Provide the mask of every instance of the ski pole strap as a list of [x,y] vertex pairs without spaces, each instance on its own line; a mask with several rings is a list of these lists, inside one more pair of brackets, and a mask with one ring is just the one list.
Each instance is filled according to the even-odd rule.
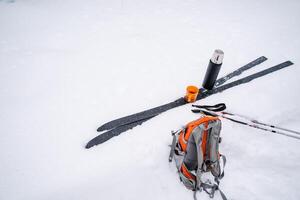
[[213,198],[215,193],[218,190],[219,191],[221,196],[223,200],[227,200],[227,198],[224,193],[220,190],[219,185],[215,184],[211,185],[206,183],[201,183],[201,188],[203,188],[203,192],[204,191],[208,194],[210,198]]
[[225,103],[218,103],[220,104],[212,105],[192,105],[193,107],[207,110],[209,111],[218,112],[222,111],[226,109],[226,107]]
[[227,200],[226,196],[225,195],[222,191],[223,190],[218,189],[223,200]]
[[192,109],[191,111],[194,113],[202,113],[202,114],[211,116],[216,117],[219,115],[215,114],[214,114],[208,111],[203,110],[199,109]]
[[170,151],[169,158],[169,162],[172,162],[172,160],[174,156],[174,152],[176,144],[176,137],[177,137],[175,133],[173,136],[173,138]]

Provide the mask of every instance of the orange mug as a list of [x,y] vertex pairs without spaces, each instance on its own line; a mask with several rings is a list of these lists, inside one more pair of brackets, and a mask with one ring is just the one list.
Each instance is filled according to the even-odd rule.
[[199,90],[198,87],[194,86],[188,86],[186,89],[186,93],[185,100],[190,103],[194,102],[196,101]]

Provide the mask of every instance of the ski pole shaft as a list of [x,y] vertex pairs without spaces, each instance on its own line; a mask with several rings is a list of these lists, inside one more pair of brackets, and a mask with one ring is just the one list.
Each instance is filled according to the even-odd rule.
[[252,122],[253,123],[265,126],[276,129],[281,130],[288,132],[294,133],[295,134],[300,135],[300,132],[284,128],[270,124],[258,121],[258,120],[251,118],[247,116],[225,111],[227,112],[222,111],[224,112],[220,112],[225,115],[236,116],[243,118]]
[[274,130],[269,128],[263,127],[259,127],[261,126],[251,124],[237,120],[221,115],[218,115],[221,117],[225,119],[227,119],[231,121],[236,122],[240,124],[248,126],[254,128],[269,132],[271,132],[277,134],[283,135],[289,137],[300,140],[300,137],[298,136],[296,136],[289,134],[276,130]]

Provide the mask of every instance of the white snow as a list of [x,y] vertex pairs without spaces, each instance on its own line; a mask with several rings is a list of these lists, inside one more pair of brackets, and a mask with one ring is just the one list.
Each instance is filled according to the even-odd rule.
[[[183,95],[187,85],[201,85],[209,59],[215,49],[222,49],[225,53],[224,63],[220,72],[221,76],[262,55],[270,59],[247,74],[266,68],[287,60],[292,60],[296,64],[281,71],[208,98],[197,103],[213,104],[225,102],[231,111],[244,114],[275,125],[300,130],[299,84],[300,42],[300,1],[294,0],[285,1],[273,0],[248,1],[152,0],[113,0],[109,1],[57,0],[0,0],[0,128],[1,132],[0,147],[0,199],[13,200],[28,199],[32,200],[61,199],[127,199],[192,199],[192,193],[180,183],[174,163],[168,164],[169,145],[171,141],[170,131],[175,130],[198,116],[190,112],[190,104],[166,112],[123,134],[89,150],[83,148],[89,140],[97,135],[96,128],[104,122],[172,101]],[[300,199],[300,156],[299,141],[281,136],[242,126],[223,120],[223,140],[221,148],[228,161],[221,187],[229,199],[284,199],[295,200]],[[198,193],[198,199],[210,199],[205,193]],[[214,199],[221,199],[218,193]]]

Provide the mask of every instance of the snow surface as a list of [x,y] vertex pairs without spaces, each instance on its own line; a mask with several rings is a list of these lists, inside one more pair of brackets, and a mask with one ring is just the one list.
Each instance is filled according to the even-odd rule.
[[[300,43],[300,1],[284,1],[274,0],[246,1],[156,0],[113,0],[109,1],[57,0],[0,0],[0,87],[1,103],[0,122],[1,128],[0,151],[0,199],[10,200],[83,199],[93,200],[106,199],[192,199],[192,192],[187,190],[179,181],[174,163],[169,164],[167,160],[171,140],[170,131],[177,129],[198,116],[189,111],[190,104],[169,111],[103,144],[87,150],[83,147],[89,140],[97,135],[96,128],[102,123],[174,100],[183,95],[187,84],[201,85],[208,61],[214,49],[220,48],[226,53],[220,76],[262,55],[270,59],[247,74],[290,59],[296,65],[250,83],[207,98],[199,103],[211,104],[225,102],[231,111],[254,117],[262,121],[300,131],[299,83]],[[228,161],[221,187],[229,199],[300,199],[300,143],[296,140],[223,121],[223,139],[221,150],[227,157]],[[210,199],[205,193],[198,193],[198,199]],[[214,199],[221,199],[218,193]]]

